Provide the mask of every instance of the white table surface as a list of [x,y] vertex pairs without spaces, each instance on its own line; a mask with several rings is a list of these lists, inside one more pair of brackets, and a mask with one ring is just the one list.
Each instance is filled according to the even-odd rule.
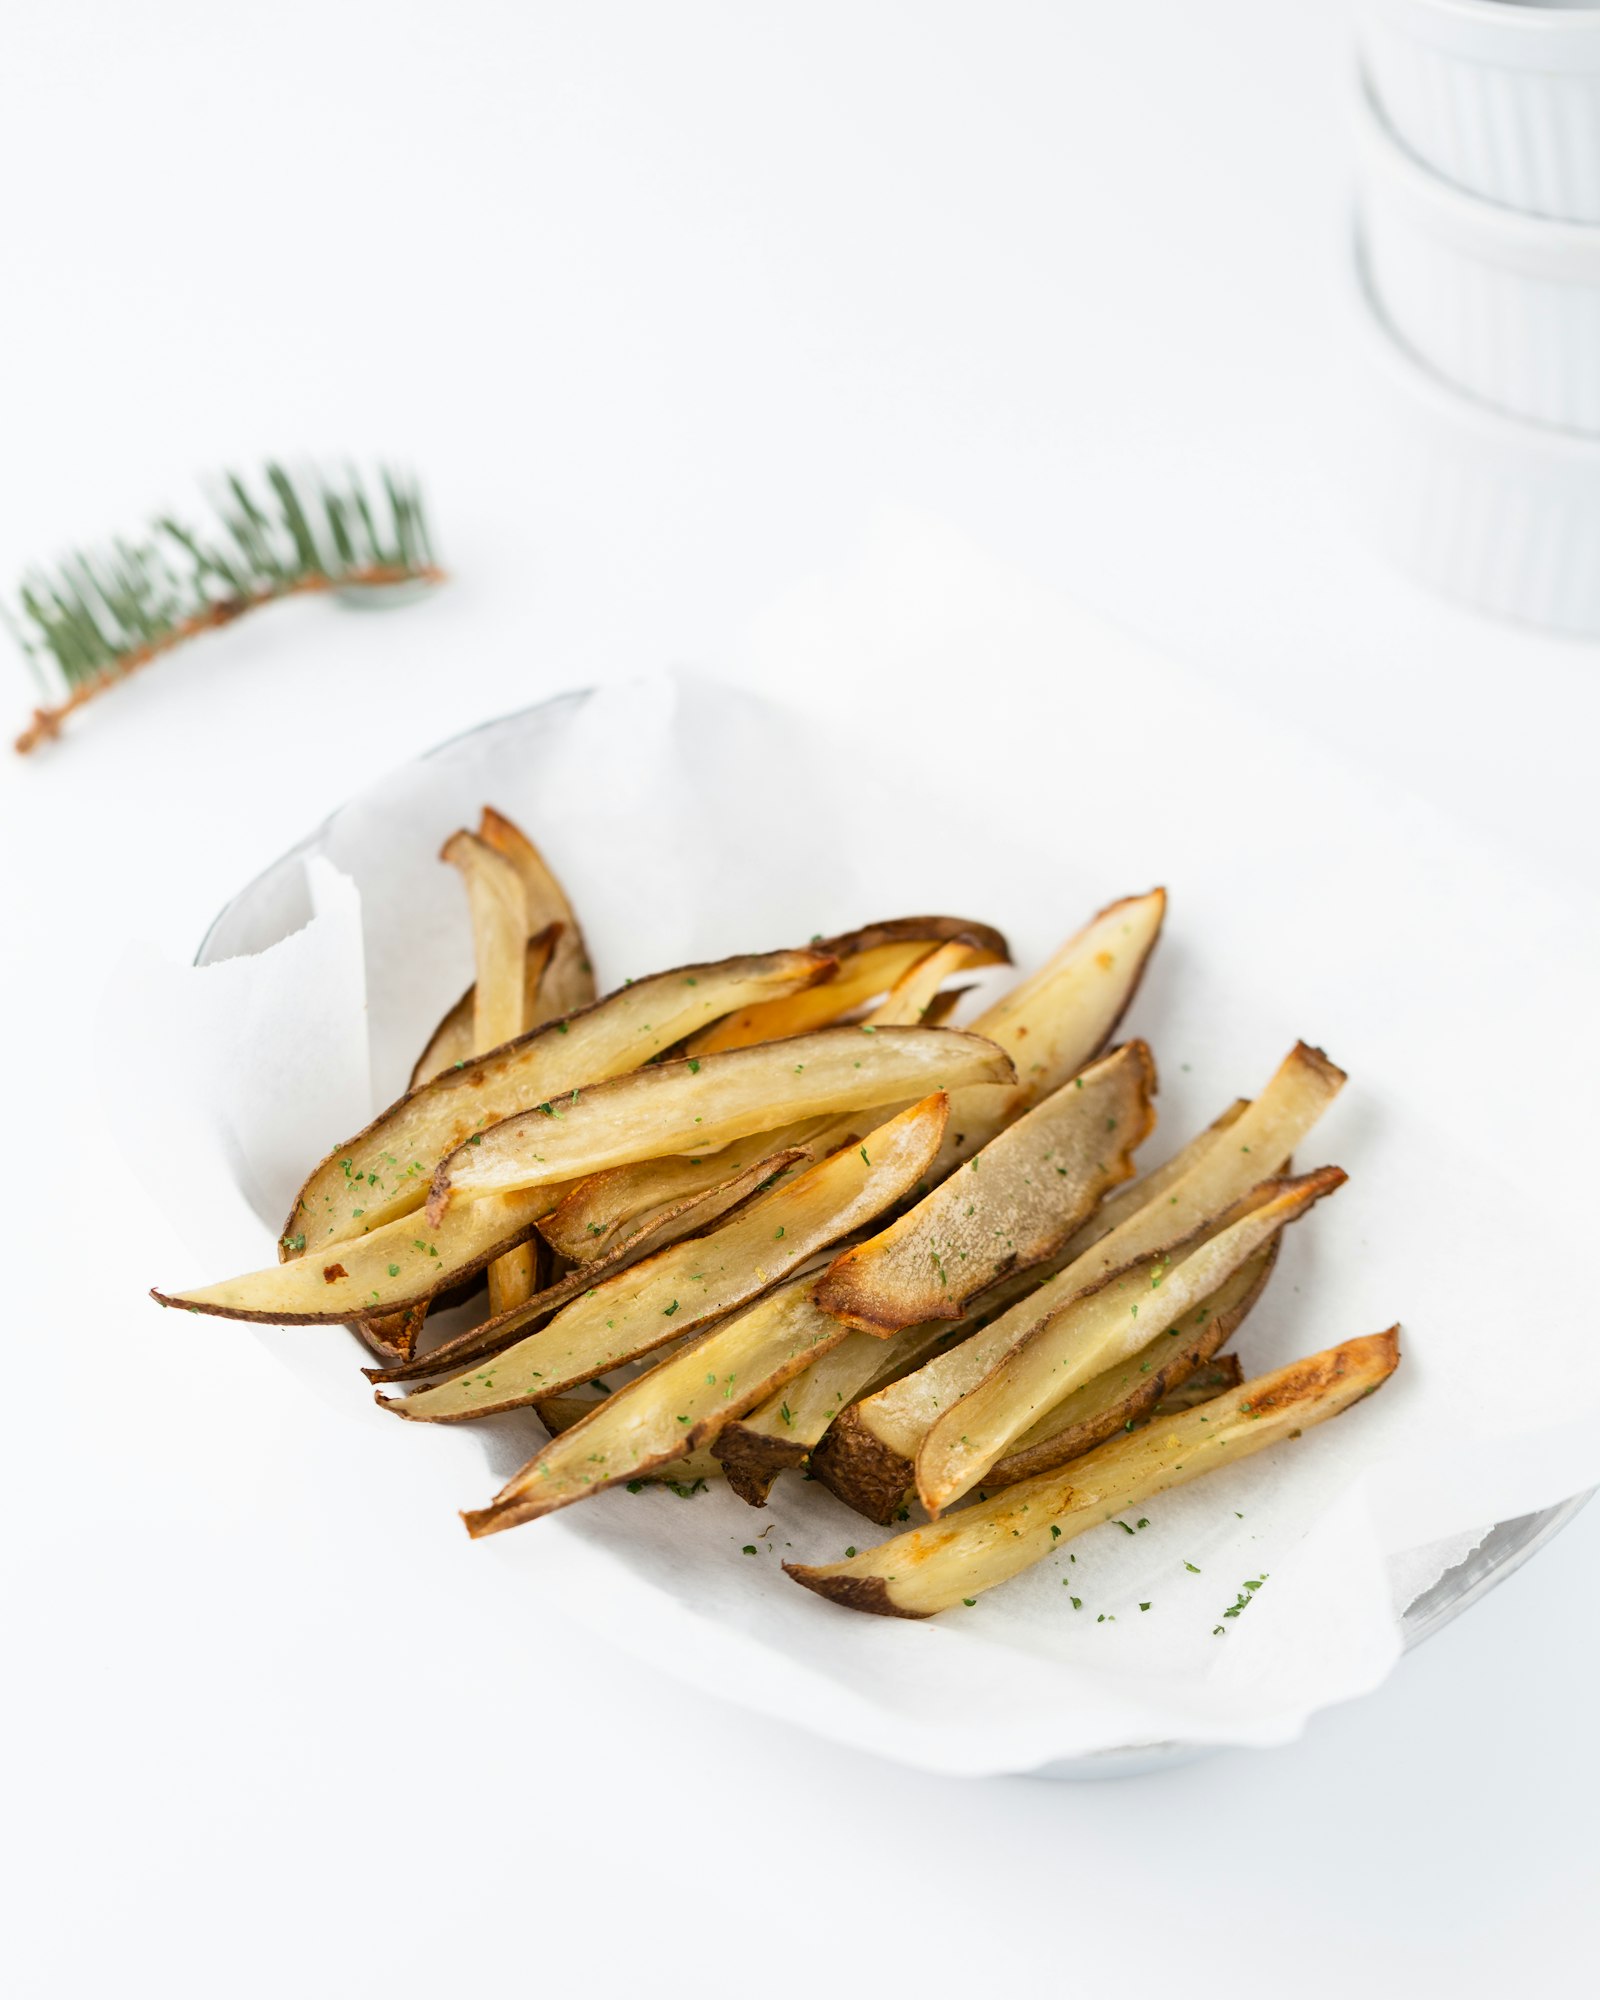
[[[559,687],[682,658],[737,675],[750,623],[809,574],[847,559],[879,506],[920,508],[1591,891],[1600,875],[1589,768],[1600,712],[1597,653],[1456,613],[1385,570],[1349,531],[1332,468],[1342,430],[1347,24],[1338,6],[739,4],[120,6],[13,0],[0,27],[0,184],[5,190],[0,571],[188,496],[197,470],[285,450],[392,449],[424,468],[455,584],[393,620],[286,607],[189,651],[108,700],[55,754],[0,766],[9,1074],[11,1414],[0,1464],[6,1510],[0,1977],[21,1995],[472,1994],[522,1989],[995,1987],[1009,1978],[1129,1993],[1583,1992],[1600,1876],[1593,1683],[1600,1507],[1366,1702],[1320,1719],[1301,1744],[1114,1786],[948,1781],[905,1772],[709,1703],[553,1624],[537,1663],[495,1657],[495,1571],[461,1545],[450,1602],[407,1600],[413,1552],[458,1526],[342,1479],[335,1416],[291,1395],[261,1344],[141,1303],[176,1244],[105,1148],[81,1050],[118,942],[137,933],[186,953],[221,900],[350,791],[447,733]],[[878,709],[887,689],[833,689],[819,661],[815,699]],[[1021,699],[1002,658],[981,663],[994,701]]]

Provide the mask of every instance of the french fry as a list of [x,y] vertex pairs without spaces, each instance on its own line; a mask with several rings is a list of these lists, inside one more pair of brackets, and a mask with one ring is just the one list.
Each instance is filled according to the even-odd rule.
[[587,1007],[597,999],[596,984],[581,926],[564,890],[539,851],[516,824],[487,804],[480,815],[479,838],[512,863],[523,883],[530,935],[559,924],[550,970],[538,992],[538,1008],[527,1024],[530,1029]]
[[929,1320],[959,1317],[969,1303],[1010,1270],[1036,1265],[1060,1249],[1111,1188],[1132,1177],[1134,1152],[1154,1127],[1155,1066],[1146,1045],[1136,1040],[1098,1061],[997,1134],[959,1173],[948,1178],[879,1234],[839,1256],[815,1287],[817,1304],[858,1330],[883,1336]]
[[[685,1497],[723,1476],[722,1468],[707,1449],[700,1449],[640,1473],[627,1482],[631,1492],[645,1485],[666,1485]],[[539,1416],[553,1436],[557,1436],[593,1413],[604,1399],[574,1395],[546,1399],[538,1406]]]
[[1064,1468],[1021,1483],[925,1527],[918,1527],[845,1561],[820,1565],[785,1564],[794,1581],[849,1609],[897,1617],[925,1617],[973,1600],[1059,1549],[1064,1542],[1171,1488],[1219,1470],[1334,1417],[1381,1386],[1399,1362],[1398,1327],[1384,1333],[1351,1341],[1245,1383],[1241,1391],[1110,1442]]
[[802,1467],[831,1422],[857,1395],[869,1392],[878,1382],[918,1363],[953,1334],[949,1321],[911,1328],[886,1340],[843,1328],[834,1322],[842,1338],[827,1354],[811,1360],[795,1380],[722,1429],[709,1448],[738,1496],[751,1506],[764,1506],[774,1482],[783,1471]]
[[929,1018],[947,979],[978,965],[994,963],[993,957],[963,940],[953,938],[926,951],[903,972],[868,1017],[875,1026],[940,1025]]
[[[709,1155],[669,1157],[637,1163],[581,1178],[539,1225],[540,1234],[556,1253],[578,1264],[596,1265],[611,1255],[619,1244],[635,1241],[640,1233],[652,1233],[659,1218],[688,1211],[694,1203],[714,1200],[733,1189],[749,1193],[773,1168],[766,1163],[798,1151],[816,1158],[837,1147],[815,1145],[811,1137],[832,1130],[832,1120],[817,1119],[776,1132],[757,1132]],[[721,1206],[729,1207],[744,1194],[736,1193]]]
[[505,1204],[463,1203],[433,1228],[416,1215],[405,1215],[363,1236],[325,1251],[183,1293],[151,1292],[161,1305],[230,1318],[285,1325],[337,1323],[404,1312],[479,1274],[491,1261],[530,1235],[550,1194],[539,1189]]
[[314,1256],[423,1206],[434,1167],[447,1152],[494,1124],[562,1095],[636,1069],[679,1040],[686,1028],[745,1002],[753,994],[793,991],[826,975],[832,961],[819,953],[786,951],[675,969],[624,987],[581,1014],[559,1021],[431,1080],[395,1103],[362,1132],[329,1154],[308,1179],[296,1200],[280,1246],[283,1257]]
[[970,1030],[998,1043],[1015,1060],[1016,1081],[1004,1089],[984,1085],[953,1097],[950,1132],[934,1174],[939,1178],[977,1151],[1022,1112],[1059,1088],[1105,1048],[1135,994],[1161,930],[1166,908],[1166,891],[1158,889],[1109,905],[1063,945],[1046,965],[978,1016]]
[[[529,925],[527,898],[521,876],[511,861],[476,835],[460,830],[445,843],[440,858],[461,872],[466,889],[471,920],[476,970],[472,1035],[474,1056],[482,1055],[521,1036],[528,1027],[524,977]],[[487,1267],[490,1316],[499,1316],[530,1298],[536,1289],[536,1247],[526,1240]]]
[[[555,1210],[540,1221],[540,1234],[557,1253],[576,1262],[590,1262],[604,1253],[622,1232],[631,1232],[659,1210],[720,1185],[777,1146],[801,1146],[819,1157],[845,1143],[852,1121],[821,1118],[799,1122],[778,1132],[754,1133],[707,1157],[670,1157],[626,1165],[581,1179]],[[925,952],[865,1020],[871,1026],[918,1025],[914,1011],[936,968],[951,962],[947,954],[968,952],[967,944],[956,939]],[[922,1026],[944,1026],[935,997],[923,1011]]]
[[1281,1238],[1276,1236],[1228,1278],[1210,1297],[1119,1364],[1081,1385],[1020,1436],[1014,1446],[984,1473],[985,1489],[1008,1485],[1058,1467],[1147,1418],[1201,1372],[1241,1326],[1268,1283]]
[[703,1055],[791,1037],[837,1022],[878,996],[889,993],[901,978],[927,956],[930,946],[949,942],[965,947],[965,957],[950,969],[1011,962],[1005,938],[989,926],[958,918],[931,916],[892,920],[817,942],[816,948],[837,960],[837,972],[810,992],[751,1003],[701,1031],[687,1045],[688,1055]]
[[457,1370],[467,1364],[484,1361],[509,1346],[531,1327],[602,1281],[639,1262],[644,1256],[706,1229],[744,1201],[772,1185],[810,1158],[804,1149],[794,1148],[762,1158],[717,1188],[671,1206],[613,1248],[605,1257],[573,1270],[521,1304],[471,1328],[423,1355],[404,1358],[388,1368],[366,1371],[370,1380],[385,1383],[401,1382]]
[[454,1200],[474,1200],[572,1180],[583,1174],[667,1153],[694,1153],[822,1113],[838,1114],[903,1101],[905,1097],[1013,1074],[1009,1058],[991,1043],[958,1030],[834,1027],[784,1041],[657,1064],[502,1120],[447,1155],[436,1170],[426,1212],[440,1217]]
[[1030,1427],[1075,1389],[1118,1364],[1151,1339],[1176,1326],[1185,1314],[1209,1301],[1221,1284],[1278,1232],[1344,1183],[1343,1171],[1330,1166],[1282,1183],[1266,1183],[1240,1205],[1246,1211],[1218,1228],[1206,1228],[1193,1249],[1156,1252],[1104,1277],[1061,1305],[1045,1312],[977,1388],[935,1418],[916,1452],[915,1475],[919,1499],[932,1517],[971,1490]]
[[382,1405],[411,1420],[454,1422],[543,1400],[702,1328],[750,1302],[806,1264],[817,1252],[868,1223],[915,1184],[939,1145],[948,1113],[947,1098],[936,1093],[876,1132],[870,1158],[864,1147],[842,1150],[750,1202],[723,1226],[704,1237],[672,1246],[582,1293],[544,1327],[477,1368],[395,1401],[379,1396]]
[[552,1440],[504,1486],[489,1507],[465,1515],[470,1532],[477,1537],[530,1521],[707,1446],[725,1424],[805,1368],[814,1354],[844,1340],[848,1331],[811,1303],[811,1277],[802,1276],[778,1287],[745,1310],[606,1397],[578,1423]]
[[1281,1168],[1343,1084],[1345,1076],[1320,1052],[1299,1043],[1286,1058],[1259,1097],[1236,1115],[1234,1107],[1156,1173],[1111,1196],[1073,1242],[1079,1251],[1046,1286],[975,1335],[843,1413],[813,1457],[810,1469],[843,1500],[876,1521],[887,1522],[913,1480],[913,1460],[933,1423],[987,1378],[1042,1318],[1118,1266],[1180,1243]]
[[816,1358],[785,1387],[721,1430],[710,1449],[728,1473],[730,1485],[749,1505],[764,1506],[772,1484],[781,1471],[802,1465],[831,1422],[854,1400],[894,1380],[942,1348],[1036,1289],[1042,1280],[1037,1268],[1007,1276],[976,1300],[960,1321],[937,1320],[884,1338],[855,1331]]
[[[474,1031],[476,988],[475,981],[439,1022],[413,1069],[408,1084],[408,1092],[446,1071],[464,1066],[476,1053]],[[550,925],[529,938],[524,948],[524,1012],[529,1030],[556,1016],[541,1007],[539,998],[560,933],[559,925]]]

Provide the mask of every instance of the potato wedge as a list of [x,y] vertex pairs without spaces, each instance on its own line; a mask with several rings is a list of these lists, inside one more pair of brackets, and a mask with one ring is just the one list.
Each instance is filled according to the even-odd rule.
[[[408,1092],[445,1071],[465,1065],[473,1057],[476,986],[474,982],[440,1021],[410,1074]],[[529,938],[524,948],[524,1012],[529,1030],[556,1016],[539,1000],[561,926],[551,925]]]
[[1350,1341],[1244,1383],[1242,1391],[1119,1438],[1058,1471],[1015,1485],[942,1521],[910,1531],[846,1561],[822,1565],[785,1564],[793,1580],[849,1609],[891,1616],[924,1617],[972,1600],[1041,1560],[1062,1543],[1161,1493],[1291,1438],[1337,1415],[1381,1386],[1399,1363],[1399,1328]]
[[686,1053],[698,1055],[741,1048],[809,1032],[838,1021],[880,995],[888,994],[904,975],[925,958],[931,946],[946,943],[963,945],[966,955],[949,969],[1011,963],[1005,938],[989,926],[958,918],[932,916],[893,920],[817,942],[816,948],[837,960],[838,972],[806,995],[795,994],[746,1006],[703,1030],[688,1043]]
[[[665,1464],[654,1466],[627,1482],[629,1491],[637,1491],[647,1485],[664,1485],[682,1497],[691,1497],[723,1477],[722,1468],[706,1448],[683,1455]],[[604,1398],[573,1395],[549,1399],[538,1406],[540,1417],[554,1437],[593,1413]]]
[[1038,1269],[1005,1277],[974,1303],[960,1321],[938,1320],[885,1337],[852,1331],[836,1346],[819,1355],[785,1387],[722,1429],[710,1449],[728,1473],[730,1485],[749,1505],[762,1506],[779,1472],[802,1465],[831,1422],[854,1400],[897,1378],[1037,1288],[1041,1280]]
[[710,1448],[736,1494],[750,1506],[765,1506],[775,1479],[785,1470],[803,1468],[813,1448],[837,1415],[856,1397],[902,1369],[915,1366],[956,1332],[948,1321],[909,1329],[886,1340],[839,1327],[843,1338],[825,1355],[813,1358],[797,1378],[721,1430]]
[[1285,1059],[1258,1099],[1233,1116],[1233,1108],[1160,1170],[1111,1196],[1075,1239],[1081,1252],[1039,1291],[969,1339],[844,1412],[812,1459],[811,1470],[848,1503],[879,1522],[887,1521],[912,1479],[912,1463],[932,1423],[984,1380],[1043,1317],[1119,1265],[1179,1243],[1280,1169],[1344,1083],[1344,1075],[1319,1052],[1300,1043]]
[[[865,1121],[821,1118],[803,1121],[775,1132],[752,1134],[710,1156],[678,1156],[634,1163],[584,1178],[539,1226],[542,1237],[557,1253],[577,1262],[591,1261],[603,1253],[622,1232],[631,1232],[657,1210],[718,1186],[772,1149],[801,1145],[819,1158],[853,1137],[865,1137]],[[906,1018],[914,1003],[912,996],[926,989],[926,972],[939,954],[968,949],[957,939],[925,953],[864,1021],[872,1027],[918,1024]],[[955,997],[936,994],[921,1025],[944,1026],[942,999]],[[883,1122],[884,1113],[874,1113],[875,1122]]]
[[1155,1067],[1147,1045],[1137,1040],[1102,1058],[996,1135],[959,1173],[947,1179],[879,1234],[837,1258],[815,1288],[817,1304],[852,1327],[880,1337],[929,1320],[960,1317],[968,1304],[1008,1271],[1038,1264],[1061,1248],[1111,1188],[1133,1176],[1133,1153],[1154,1128]]
[[824,977],[833,963],[822,953],[787,951],[676,969],[626,986],[579,1015],[559,1021],[434,1079],[401,1099],[317,1166],[298,1196],[280,1247],[285,1258],[315,1256],[421,1207],[439,1160],[473,1134],[558,1096],[634,1070],[679,1039],[686,1028],[760,994],[790,992]]
[[521,1337],[524,1332],[603,1280],[639,1262],[644,1256],[706,1229],[748,1199],[774,1185],[810,1159],[805,1149],[793,1148],[761,1159],[716,1189],[689,1198],[659,1213],[653,1220],[613,1246],[607,1256],[573,1270],[516,1307],[467,1330],[426,1353],[400,1358],[392,1367],[364,1371],[373,1382],[401,1382],[449,1372],[492,1357]]
[[929,949],[909,966],[870,1013],[869,1020],[877,1026],[940,1025],[931,1017],[946,980],[978,964],[994,962],[965,941],[951,940]]
[[991,1043],[958,1030],[835,1027],[772,1044],[664,1063],[584,1089],[493,1125],[444,1157],[435,1174],[426,1212],[438,1218],[451,1203],[524,1190],[666,1153],[694,1153],[821,1113],[838,1114],[901,1101],[906,1096],[1014,1074],[1009,1058]]
[[531,1234],[549,1193],[538,1189],[507,1204],[463,1203],[433,1228],[416,1215],[406,1215],[331,1250],[178,1294],[151,1291],[160,1304],[223,1317],[284,1325],[337,1323],[404,1312],[477,1275],[486,1265]]
[[954,1103],[947,1152],[965,1159],[1019,1113],[1057,1089],[1105,1047],[1133,999],[1160,934],[1166,910],[1166,891],[1159,889],[1109,905],[1063,945],[1045,965],[979,1016],[972,1030],[994,1040],[1014,1058],[1018,1080],[1007,1092],[979,1091]]
[[618,1244],[654,1227],[656,1220],[735,1186],[754,1192],[748,1177],[762,1178],[764,1162],[798,1150],[818,1159],[838,1147],[812,1145],[812,1136],[832,1131],[832,1120],[814,1119],[774,1132],[758,1132],[706,1156],[673,1156],[631,1164],[579,1179],[538,1226],[541,1236],[556,1253],[577,1264],[594,1264],[609,1256]]
[[398,1313],[357,1318],[351,1324],[365,1345],[387,1365],[402,1365],[415,1355],[430,1302],[425,1301]]
[[1058,1467],[1145,1419],[1207,1365],[1246,1320],[1269,1280],[1281,1239],[1276,1235],[1203,1302],[1114,1367],[1081,1385],[1020,1436],[1014,1446],[985,1473],[982,1485],[987,1489],[1011,1484]]
[[847,1338],[847,1330],[811,1302],[812,1278],[804,1276],[782,1285],[654,1368],[617,1389],[579,1422],[552,1440],[504,1486],[489,1507],[463,1516],[475,1538],[532,1520],[707,1446],[723,1426],[804,1368],[815,1355]]
[[413,1421],[459,1421],[545,1399],[688,1334],[747,1304],[803,1266],[816,1252],[869,1222],[913,1186],[938,1148],[948,1113],[947,1099],[938,1092],[876,1132],[870,1157],[864,1148],[844,1149],[748,1203],[733,1219],[703,1238],[672,1246],[584,1292],[544,1327],[484,1364],[399,1400],[378,1397],[385,1407]]
[[597,996],[595,979],[583,933],[569,899],[536,846],[515,823],[487,804],[480,814],[479,838],[512,863],[523,883],[530,935],[559,924],[549,973],[539,989],[539,1009],[528,1022],[530,1029],[592,1005]]
[[1156,1252],[1104,1277],[1058,1307],[1046,1311],[978,1386],[936,1418],[916,1451],[915,1472],[918,1495],[931,1517],[975,1487],[1036,1421],[1061,1404],[1072,1391],[1132,1355],[1150,1339],[1177,1327],[1185,1314],[1206,1303],[1226,1279],[1282,1229],[1344,1183],[1342,1169],[1326,1167],[1281,1183],[1267,1183],[1239,1205],[1245,1212],[1203,1228],[1193,1248]]
[[[463,830],[451,836],[442,847],[440,858],[461,873],[467,893],[475,957],[473,1056],[482,1055],[521,1036],[528,1027],[524,975],[529,924],[527,900],[521,876],[509,860],[480,838]],[[525,1241],[488,1266],[487,1278],[491,1316],[498,1316],[527,1300],[535,1292],[537,1245]]]
[[521,1036],[524,1031],[524,964],[529,931],[527,903],[521,878],[511,863],[475,835],[460,829],[445,842],[439,858],[459,871],[465,885],[471,921],[475,967],[473,1032],[475,1056]]

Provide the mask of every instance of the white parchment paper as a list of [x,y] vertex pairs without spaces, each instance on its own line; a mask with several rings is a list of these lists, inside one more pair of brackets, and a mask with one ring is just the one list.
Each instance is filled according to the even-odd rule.
[[[1323,1044],[1353,1078],[1299,1164],[1338,1161],[1352,1183],[1290,1234],[1272,1285],[1237,1343],[1249,1372],[1401,1320],[1404,1362],[1381,1395],[1294,1445],[1147,1504],[1145,1529],[1102,1528],[970,1610],[921,1625],[864,1618],[823,1603],[782,1577],[783,1558],[824,1559],[879,1533],[811,1483],[786,1478],[759,1517],[728,1494],[614,1493],[458,1555],[506,1568],[509,1647],[530,1644],[530,1604],[556,1603],[670,1672],[816,1730],[937,1769],[993,1772],[1148,1743],[1272,1743],[1385,1676],[1399,1652],[1396,1612],[1492,1523],[1600,1481],[1600,1344],[1575,1298],[1582,1146],[1596,1113],[1594,1077],[1572,1065],[1593,984],[1593,920],[1460,833],[1244,714],[1117,634],[1052,604],[923,527],[889,527],[854,574],[800,594],[752,638],[759,669],[796,696],[781,706],[694,676],[664,674],[555,703],[457,741],[353,803],[224,913],[200,970],[125,966],[105,1043],[125,1128],[168,1135],[141,1166],[190,1237],[195,1269],[154,1275],[178,1285],[264,1261],[303,1169],[399,1088],[429,1027],[471,976],[464,899],[436,849],[488,799],[526,825],[570,887],[606,987],[661,965],[783,943],[908,910],[943,909],[997,921],[1027,969],[1103,902],[1164,880],[1173,896],[1167,934],[1126,1026],[1152,1041],[1163,1078],[1154,1164],[1234,1097],[1258,1089],[1297,1035]],[[343,1331],[243,1328],[369,1436],[375,1477],[432,1481],[443,1507],[481,1503],[542,1434],[531,1417],[454,1430],[403,1428],[374,1409]],[[1000,647],[1027,666],[1038,704],[1026,715],[957,714],[930,694]],[[870,691],[848,724],[803,705],[818,660]],[[216,1176],[216,1200],[191,1204],[198,1159]],[[183,1063],[138,1060],[182,1040]]]

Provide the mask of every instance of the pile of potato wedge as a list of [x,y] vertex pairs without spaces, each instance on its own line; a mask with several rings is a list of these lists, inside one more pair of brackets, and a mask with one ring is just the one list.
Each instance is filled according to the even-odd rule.
[[[1225,1348],[1270,1281],[1282,1233],[1345,1180],[1333,1165],[1293,1173],[1289,1163],[1346,1079],[1319,1049],[1297,1043],[1262,1086],[1141,1176],[1134,1157],[1155,1129],[1156,1064],[1143,1041],[1112,1042],[1162,933],[1167,896],[1159,889],[1112,903],[965,1026],[953,1026],[968,972],[1010,964],[1006,940],[987,924],[946,916],[900,918],[798,946],[664,971],[599,997],[577,916],[533,842],[491,808],[442,848],[466,889],[477,978],[429,1038],[405,1095],[311,1169],[284,1228],[277,1265],[195,1290],[153,1294],[165,1306],[261,1322],[353,1325],[367,1346],[381,1405],[409,1422],[459,1423],[531,1405],[550,1437],[467,1525],[481,1537],[619,1486],[666,1480],[685,1492],[717,1479],[758,1509],[785,1473],[816,1479],[873,1524],[903,1530],[834,1564],[785,1566],[797,1582],[850,1609],[917,1618],[966,1603],[1140,1500],[1308,1430],[1378,1388],[1398,1364],[1398,1328],[1351,1341],[1250,1381]],[[430,1339],[429,1314],[466,1300],[478,1305],[465,1330]]]

